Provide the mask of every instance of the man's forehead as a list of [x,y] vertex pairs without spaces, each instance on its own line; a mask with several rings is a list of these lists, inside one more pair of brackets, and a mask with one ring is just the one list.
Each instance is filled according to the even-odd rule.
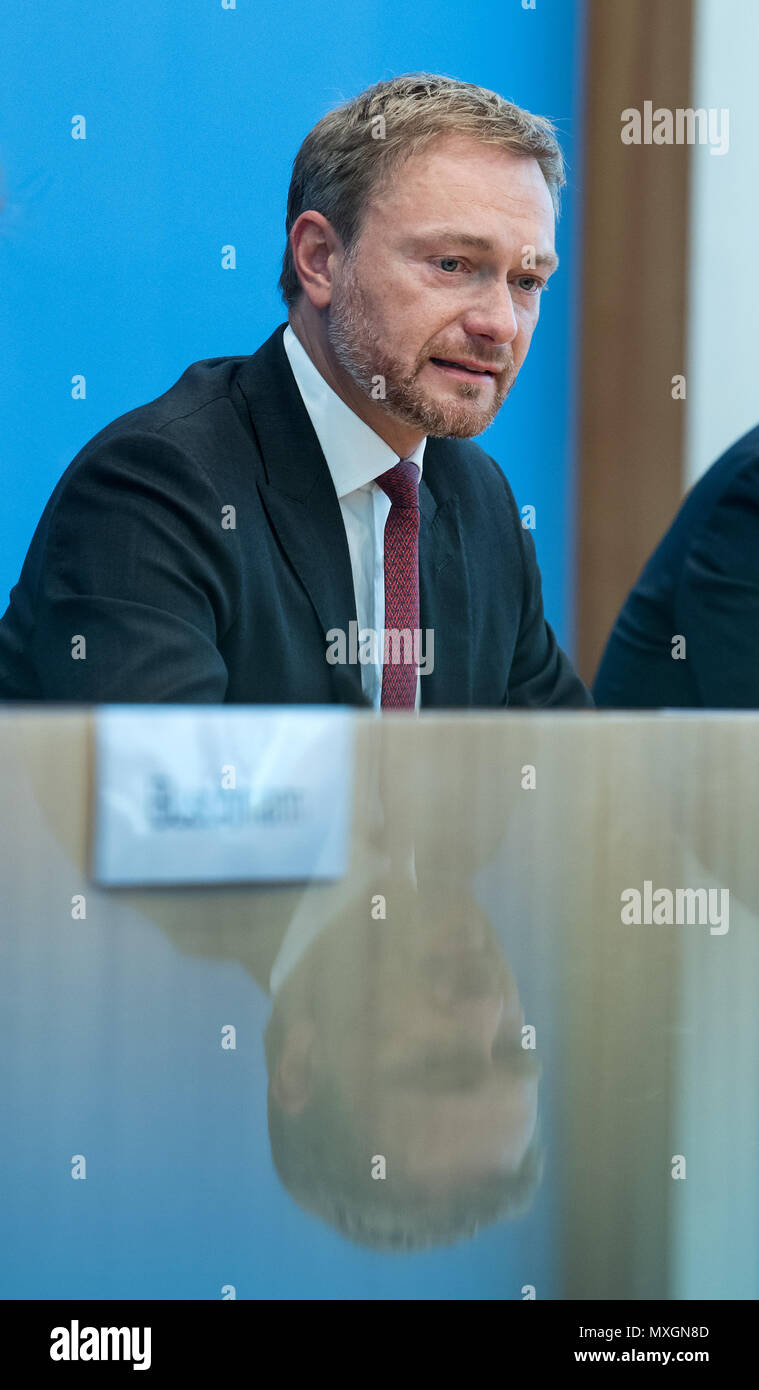
[[[551,195],[537,159],[469,140],[446,142],[423,148],[387,174],[367,202],[365,224],[375,217],[383,224],[392,219],[401,235],[458,233],[460,243],[490,253],[512,240],[515,231],[523,242],[534,243],[542,264],[556,266],[553,241],[555,217]],[[482,154],[488,163],[477,167],[472,161]]]
[[503,180],[504,186],[527,191],[530,187],[550,195],[538,159],[532,154],[490,142],[455,135],[430,140],[394,165],[390,172],[390,182],[400,186],[406,183],[427,182],[437,183],[441,177],[465,186],[475,179],[484,177],[491,183]]

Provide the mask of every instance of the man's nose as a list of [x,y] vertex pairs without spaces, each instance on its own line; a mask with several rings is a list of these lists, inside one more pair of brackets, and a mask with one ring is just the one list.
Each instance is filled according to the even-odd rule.
[[509,284],[505,283],[496,289],[491,285],[483,296],[469,308],[464,317],[464,328],[469,337],[487,339],[491,344],[501,346],[512,343],[518,331],[517,320]]

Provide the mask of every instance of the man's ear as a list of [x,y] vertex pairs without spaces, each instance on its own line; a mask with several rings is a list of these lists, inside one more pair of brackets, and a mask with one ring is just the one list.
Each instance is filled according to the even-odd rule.
[[330,222],[321,214],[313,210],[305,210],[298,218],[290,231],[290,241],[292,257],[301,288],[313,307],[320,310],[327,307],[332,299],[334,255],[342,250],[342,245]]
[[287,1029],[279,1058],[270,1081],[271,1092],[281,1109],[289,1114],[300,1114],[308,1105],[313,1093],[315,1076],[314,1059],[316,1032],[312,1019],[304,1014],[294,1019]]

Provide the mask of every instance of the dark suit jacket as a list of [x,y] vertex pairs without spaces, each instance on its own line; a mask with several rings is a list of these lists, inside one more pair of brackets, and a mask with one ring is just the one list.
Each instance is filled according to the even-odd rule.
[[[687,496],[672,525],[652,555],[619,614],[602,659],[593,690],[597,705],[622,708],[655,707],[759,708],[759,426],[740,439],[700,479]],[[672,638],[677,635],[685,637],[685,659],[673,659]]]
[[[347,538],[336,492],[282,345],[283,323],[254,355],[197,361],[165,394],[110,423],[87,444],[63,474],[43,513],[0,628],[0,697],[6,700],[113,702],[366,703],[359,665],[329,665],[325,633],[357,621]],[[534,544],[522,525],[509,485],[496,462],[470,441],[428,438],[420,491],[420,626],[435,629],[434,671],[421,680],[422,707],[583,706],[592,703],[544,618]],[[86,660],[72,658],[72,638],[86,637]],[[223,507],[235,507],[236,528],[222,527]]]

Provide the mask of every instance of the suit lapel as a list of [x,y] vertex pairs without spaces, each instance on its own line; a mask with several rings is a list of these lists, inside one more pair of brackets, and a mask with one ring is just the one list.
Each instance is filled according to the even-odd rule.
[[[282,341],[284,323],[240,369],[238,380],[264,464],[267,482],[260,487],[263,502],[283,549],[309,595],[324,633],[335,627],[348,633],[348,624],[357,620],[350,555],[340,507],[325,458],[295,382]],[[431,673],[420,678],[422,707],[467,707],[471,702],[471,619],[469,584],[461,533],[458,499],[454,491],[456,441],[428,438],[420,487],[420,626],[434,633],[434,665]],[[359,666],[332,667],[339,682],[340,700],[364,704]],[[429,661],[430,647],[425,633],[423,651]]]
[[[291,371],[281,338],[285,325],[281,325],[264,345],[242,365],[238,378],[264,465],[267,481],[259,486],[263,503],[283,550],[309,596],[325,636],[333,627],[348,633],[349,623],[357,620],[350,555],[342,515],[330,472]],[[330,667],[341,701],[364,704],[360,667],[347,665]]]
[[428,632],[432,633],[434,664],[431,673],[421,677],[421,708],[461,708],[471,706],[472,682],[471,605],[468,572],[462,535],[458,495],[453,490],[455,483],[455,441],[428,438],[425,448],[424,469],[420,487],[420,526],[419,549],[420,586],[420,623],[423,633],[422,651],[429,658],[431,648]]

